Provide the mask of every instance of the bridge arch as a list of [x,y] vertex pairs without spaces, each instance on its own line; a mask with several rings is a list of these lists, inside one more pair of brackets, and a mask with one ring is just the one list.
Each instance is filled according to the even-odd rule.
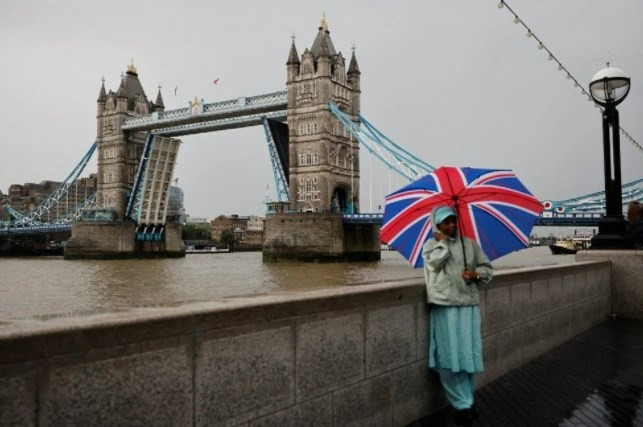
[[337,182],[331,192],[332,196],[331,197],[329,210],[330,212],[347,214],[357,212],[357,206],[355,206],[356,198],[351,189],[350,184],[343,182]]

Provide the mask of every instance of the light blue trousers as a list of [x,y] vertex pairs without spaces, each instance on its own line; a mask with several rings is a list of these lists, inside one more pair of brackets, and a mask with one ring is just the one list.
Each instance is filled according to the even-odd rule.
[[441,382],[446,393],[448,399],[452,406],[457,410],[467,409],[471,407],[474,401],[473,397],[475,389],[475,374],[464,372],[454,372],[448,369],[435,369],[439,374]]

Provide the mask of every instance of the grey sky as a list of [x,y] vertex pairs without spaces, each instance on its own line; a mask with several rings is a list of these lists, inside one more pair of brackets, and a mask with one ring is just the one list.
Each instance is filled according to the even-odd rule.
[[[148,97],[154,99],[160,81],[166,109],[184,107],[195,95],[210,102],[284,89],[291,33],[295,33],[299,53],[312,44],[322,12],[326,14],[335,47],[348,57],[353,42],[362,74],[362,115],[400,145],[432,164],[512,168],[539,199],[562,199],[603,189],[601,116],[524,32],[505,9],[497,9],[497,0],[427,1],[113,1],[109,2],[0,0],[0,189],[6,192],[10,184],[65,178],[95,139],[95,116],[101,76],[105,76],[107,89],[116,90],[129,59],[133,58]],[[585,84],[608,60],[631,75],[633,83],[628,99],[619,107],[622,126],[643,145],[643,3],[639,0],[507,0],[511,6],[574,75]],[[262,128],[253,128],[184,137],[176,172],[190,215],[211,218],[221,213],[262,214],[267,184],[274,185]],[[362,150],[362,212],[377,208],[379,196],[388,191],[388,174],[381,167],[368,171],[370,162]],[[623,182],[643,177],[643,154],[622,138]]]

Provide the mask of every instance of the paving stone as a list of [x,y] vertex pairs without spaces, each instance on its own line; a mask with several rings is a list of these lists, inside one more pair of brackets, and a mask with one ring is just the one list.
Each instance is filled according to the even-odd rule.
[[[559,425],[564,426],[643,426],[643,361],[640,344],[643,340],[643,320],[616,320],[604,322],[483,387],[476,392],[475,399],[481,411],[480,419],[473,425],[490,426],[520,425],[531,426]],[[453,425],[452,409],[446,408],[418,421],[422,425],[441,427]]]

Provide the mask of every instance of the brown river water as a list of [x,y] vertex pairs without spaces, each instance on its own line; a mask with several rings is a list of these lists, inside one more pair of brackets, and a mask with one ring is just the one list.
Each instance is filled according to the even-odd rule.
[[[260,252],[205,254],[191,254],[179,259],[91,261],[87,260],[67,261],[60,257],[34,257],[0,258],[0,320],[78,316],[135,307],[173,306],[227,297],[346,286],[361,286],[377,282],[422,277],[422,270],[413,269],[396,251],[383,251],[380,262],[316,264],[297,263],[263,264]],[[574,262],[574,255],[551,255],[548,247],[535,247],[513,253],[493,262],[496,269]]]

